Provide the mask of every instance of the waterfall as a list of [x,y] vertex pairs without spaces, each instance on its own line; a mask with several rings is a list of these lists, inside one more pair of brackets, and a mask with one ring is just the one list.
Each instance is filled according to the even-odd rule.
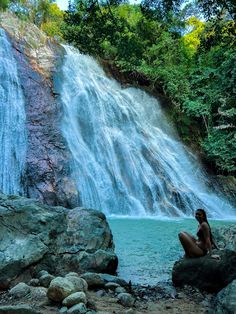
[[22,194],[21,180],[24,170],[26,147],[25,114],[24,103],[24,99],[19,80],[17,70],[17,65],[13,55],[11,43],[9,42],[4,30],[0,28],[0,192],[8,194]]
[[233,214],[233,208],[213,192],[208,189],[206,179],[195,157],[186,150],[167,121],[157,100],[140,90],[133,88],[123,88],[115,81],[108,78],[102,69],[93,58],[79,53],[76,49],[66,46],[66,54],[62,72],[63,79],[61,93],[61,101],[63,105],[64,114],[62,124],[62,131],[73,156],[73,169],[81,199],[81,206],[98,209],[109,215],[162,216],[192,216],[195,209],[200,208],[205,208],[211,217],[219,217]]

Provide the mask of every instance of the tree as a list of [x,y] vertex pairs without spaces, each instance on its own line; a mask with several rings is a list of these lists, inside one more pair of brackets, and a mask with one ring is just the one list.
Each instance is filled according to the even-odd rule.
[[0,10],[6,10],[9,4],[9,0],[0,0]]
[[198,0],[198,4],[200,7],[204,15],[208,20],[212,18],[221,18],[222,16],[222,14],[224,14],[227,12],[230,16],[231,19],[235,19],[236,17],[236,5],[235,0]]

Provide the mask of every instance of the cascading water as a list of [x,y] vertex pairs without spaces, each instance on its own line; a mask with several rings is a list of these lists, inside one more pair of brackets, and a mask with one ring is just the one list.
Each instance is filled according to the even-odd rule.
[[24,104],[24,99],[19,80],[17,70],[17,65],[13,55],[11,43],[8,40],[4,30],[0,28],[0,192],[8,194],[22,194],[21,180],[24,170],[26,147],[26,141],[25,120],[26,120]]
[[148,215],[163,216],[187,216],[192,215],[195,209],[201,207],[206,208],[211,217],[217,217],[234,214],[232,207],[207,189],[202,171],[194,158],[176,138],[172,129],[168,124],[161,110],[157,100],[140,90],[132,88],[122,89],[117,82],[106,77],[102,69],[93,58],[81,54],[73,48],[66,46],[65,62],[62,70],[63,78],[61,97],[64,109],[64,116],[62,124],[62,130],[74,159],[73,167],[82,204],[84,207],[99,209],[108,214],[144,216]]

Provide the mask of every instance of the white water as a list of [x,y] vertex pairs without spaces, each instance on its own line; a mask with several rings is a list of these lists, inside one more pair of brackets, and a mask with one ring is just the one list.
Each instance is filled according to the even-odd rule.
[[83,206],[102,210],[106,214],[111,215],[154,216],[191,216],[196,208],[205,208],[211,217],[223,217],[235,215],[232,207],[207,188],[207,181],[194,157],[184,147],[175,135],[173,130],[164,117],[157,100],[140,90],[132,88],[122,89],[118,83],[108,78],[93,58],[81,54],[73,48],[65,47],[67,52],[63,69],[63,84],[61,94],[64,111],[62,130],[74,159],[73,167],[81,200]]
[[17,72],[17,65],[12,52],[12,47],[7,38],[4,30],[0,28],[0,192],[8,194],[21,194],[22,190],[21,183],[21,179],[24,172],[25,157],[26,151],[25,111],[24,104],[24,99]]

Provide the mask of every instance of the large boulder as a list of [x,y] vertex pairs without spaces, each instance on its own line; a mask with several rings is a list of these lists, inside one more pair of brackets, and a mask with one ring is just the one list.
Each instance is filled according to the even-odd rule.
[[215,309],[217,314],[235,314],[236,312],[236,280],[235,280],[217,294],[216,301],[216,305]]
[[86,271],[115,273],[118,261],[114,252],[114,248],[111,231],[105,217],[101,212],[82,208],[66,209],[62,207],[52,207],[33,200],[17,196],[7,196],[0,193],[0,236],[1,240],[0,245],[0,282],[4,282],[21,273],[31,265],[34,265],[36,271],[43,269],[55,274],[63,274],[73,271],[81,273]]
[[209,256],[205,256],[197,258],[184,258],[180,260],[175,263],[172,272],[172,280],[175,286],[179,286],[190,285],[198,288],[203,291],[207,291],[213,293],[218,292],[226,286],[236,278],[236,251],[227,250],[213,252],[216,254],[220,255],[220,260],[214,259]]
[[223,249],[227,249],[236,251],[236,225],[231,224],[233,225],[221,226],[223,227],[212,228],[212,232],[214,237],[214,239],[218,246]]

